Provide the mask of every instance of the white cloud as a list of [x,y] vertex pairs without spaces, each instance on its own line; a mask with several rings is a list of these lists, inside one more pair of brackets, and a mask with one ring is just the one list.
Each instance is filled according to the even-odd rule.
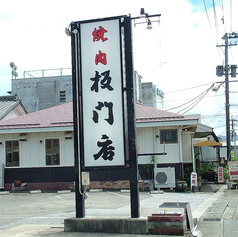
[[[71,67],[71,42],[64,32],[65,27],[69,25],[71,21],[75,21],[121,15],[130,14],[138,17],[141,6],[150,14],[161,14],[161,24],[152,23],[153,29],[148,32],[145,25],[138,25],[133,29],[135,64],[135,69],[141,74],[145,81],[152,81],[166,92],[173,91],[222,80],[225,78],[217,78],[215,74],[216,65],[224,63],[224,55],[221,50],[216,47],[216,43],[223,44],[224,25],[228,33],[232,30],[238,30],[238,18],[234,10],[231,18],[229,0],[224,0],[222,9],[217,1],[216,11],[218,22],[218,38],[216,34],[214,16],[214,12],[211,6],[207,6],[211,29],[203,5],[192,5],[194,1],[182,0],[143,0],[133,1],[89,0],[85,2],[74,0],[65,1],[55,0],[47,1],[13,0],[2,3],[0,10],[0,21],[1,39],[0,50],[1,54],[0,61],[0,95],[6,94],[11,86],[11,70],[8,64],[13,60],[18,67],[19,78],[23,77],[23,71],[47,69],[65,67]],[[222,96],[205,99],[190,112],[200,112],[206,114],[217,114],[224,106],[224,100]],[[201,93],[206,87],[194,89],[166,95],[165,101],[173,100],[177,102],[194,97]],[[234,46],[229,50],[233,53],[229,55],[230,63],[237,64],[238,60],[238,47]],[[231,90],[237,91],[237,83],[230,83]],[[238,9],[238,2],[233,0],[233,9]],[[231,94],[231,102],[235,101],[235,94]],[[234,105],[231,111],[236,114],[237,109]],[[221,21],[224,14],[225,26]],[[215,95],[212,91],[209,96]],[[225,90],[221,88],[219,93]]]

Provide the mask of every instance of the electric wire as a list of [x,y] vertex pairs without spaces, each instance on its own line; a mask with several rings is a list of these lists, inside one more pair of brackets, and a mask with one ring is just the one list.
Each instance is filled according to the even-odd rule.
[[206,125],[207,125],[212,122],[216,120],[217,118],[221,116],[222,112],[226,109],[225,108],[224,106],[221,111],[216,115],[213,116],[213,117],[210,121],[205,124]]
[[208,13],[206,5],[205,0],[203,0],[203,3],[206,14],[209,25],[211,31],[213,36],[214,36],[213,30],[211,24]]
[[[203,0],[203,4],[206,14],[209,26],[211,31],[214,38],[215,40],[216,38],[216,44],[218,44],[218,24],[215,24],[216,35],[215,37],[214,33],[211,23],[209,16],[208,11],[205,0]],[[222,51],[223,55],[225,53],[223,49],[221,48],[223,47],[219,47],[218,52],[219,58],[221,59],[220,51]],[[215,5],[214,0],[213,1],[214,14],[215,22],[217,22],[217,20],[215,16],[216,16]],[[223,7],[223,3],[221,3],[221,1],[223,1],[224,0],[220,0],[220,7],[221,5],[222,7],[222,12],[224,12]],[[222,14],[223,15],[222,19],[224,24],[224,14]]]
[[184,112],[181,114],[185,114],[192,109],[204,98],[211,88],[209,88],[204,94],[204,95],[200,97],[200,99],[191,105],[190,104],[190,108],[189,106],[187,107],[188,109]]
[[187,90],[196,88],[200,87],[211,84],[209,83],[205,83],[207,84],[204,84],[196,86],[183,89],[174,91],[167,92],[164,94],[174,93]]
[[[170,111],[181,107],[185,105],[186,105],[192,101],[193,101],[200,97],[201,95],[200,93],[199,95],[191,100],[190,100],[187,102],[180,105],[174,107],[166,110],[166,111]],[[202,95],[204,93],[203,91]]]
[[213,10],[214,14],[215,28],[216,33],[217,43],[218,45],[218,34],[219,36],[218,27],[217,15],[216,12],[215,1],[213,0]]
[[[163,102],[157,102],[162,104],[163,103],[170,103],[177,102],[188,101],[189,100],[189,101],[192,99],[181,99],[179,100],[163,100]],[[226,94],[224,92],[221,94],[213,94],[215,95],[205,96],[207,97],[203,99],[208,99],[216,97],[221,97],[222,95],[222,97]],[[169,110],[171,109],[167,109],[166,111]],[[174,107],[176,107],[175,105]]]
[[230,32],[232,32],[232,0],[230,0]]
[[224,8],[223,4],[223,0],[221,0],[219,1],[220,5],[220,9],[222,18],[221,17],[222,24],[224,28],[224,32],[227,32],[225,23]]
[[[181,113],[183,110],[188,109],[185,113],[192,109],[195,105],[201,101],[214,85],[214,82],[210,87],[200,94],[191,100],[181,105],[165,110],[168,111],[176,109],[186,105],[189,104],[187,107],[179,111],[178,113]],[[189,109],[187,108],[192,107]]]
[[224,15],[224,11],[223,0],[219,0],[220,6],[221,11],[222,19],[221,18],[223,25],[225,22]]

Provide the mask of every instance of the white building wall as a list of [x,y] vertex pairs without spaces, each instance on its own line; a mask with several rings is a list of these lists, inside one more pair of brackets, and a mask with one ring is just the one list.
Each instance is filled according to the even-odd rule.
[[[46,167],[45,154],[45,139],[50,138],[60,138],[60,166],[74,166],[74,150],[73,139],[66,140],[64,136],[64,132],[52,132],[50,133],[27,133],[27,141],[19,141],[20,164],[19,168],[34,167]],[[17,134],[0,134],[0,141],[2,144],[0,147],[0,165],[2,164],[6,165],[5,162],[5,140],[19,140],[19,133]],[[18,167],[13,167],[16,168]]]
[[182,132],[181,138],[182,140],[182,158],[184,163],[191,163],[192,161],[192,139],[191,137],[192,133],[186,132]]
[[[215,148],[207,146],[200,146],[202,147],[197,147],[195,151],[199,153],[200,153],[199,156],[200,160],[207,162],[213,162],[217,161],[217,153],[216,149],[218,148]],[[223,156],[222,154],[221,156]]]
[[[74,166],[74,150],[73,139],[66,140],[64,136],[64,132],[43,132],[41,133],[28,133],[28,137],[27,141],[20,141],[20,167],[46,167],[45,162],[45,139],[50,138],[60,138],[60,166]],[[192,162],[191,152],[191,142],[190,135],[183,132],[181,136],[182,146],[182,152],[181,152],[179,143],[180,141],[178,134],[178,143],[164,144],[166,145],[160,143],[160,137],[156,138],[156,135],[160,135],[160,129],[157,127],[147,127],[145,128],[137,128],[137,153],[161,153],[165,152],[168,155],[157,155],[157,160],[158,164],[176,163],[180,163],[182,158],[184,162]],[[5,141],[19,139],[19,133],[17,134],[0,134],[0,142],[2,142],[2,146],[0,146],[0,165],[5,163]],[[150,156],[138,156],[138,164],[147,164],[149,160]],[[169,129],[167,127],[162,129]]]
[[[157,155],[157,163],[163,164],[170,163],[178,163],[181,161],[179,143],[179,135],[178,138],[178,143],[165,144],[165,145],[160,143],[160,137],[156,138],[156,135],[160,135],[160,129],[157,127],[149,127],[147,128],[137,128],[137,146],[138,152],[139,154],[150,153],[162,153],[164,152],[168,154],[166,155]],[[138,164],[147,164],[149,160],[150,156],[138,156]],[[164,129],[168,129],[170,128],[162,128]],[[169,127],[171,128],[170,129],[175,129],[173,128]]]

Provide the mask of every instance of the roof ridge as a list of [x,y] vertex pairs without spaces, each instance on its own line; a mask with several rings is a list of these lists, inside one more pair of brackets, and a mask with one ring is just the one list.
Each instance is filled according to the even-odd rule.
[[19,98],[17,94],[13,95],[10,95],[0,96],[0,101],[4,102],[5,101],[15,101],[19,100]]
[[42,113],[46,111],[47,110],[48,110],[58,107],[62,106],[66,104],[72,103],[73,102],[69,102],[61,104],[51,107],[36,111],[26,114],[22,115],[21,117],[25,116],[30,115],[41,112]]
[[[193,118],[196,119],[198,119],[189,115],[180,114],[175,112],[165,111],[167,110],[159,109],[154,107],[148,106],[137,102],[135,103],[139,106],[144,106],[144,107],[158,111],[161,111],[163,114],[163,112],[171,114],[174,114],[179,115],[176,117],[180,117],[179,116],[184,118],[187,117]],[[165,118],[167,117],[162,117]]]

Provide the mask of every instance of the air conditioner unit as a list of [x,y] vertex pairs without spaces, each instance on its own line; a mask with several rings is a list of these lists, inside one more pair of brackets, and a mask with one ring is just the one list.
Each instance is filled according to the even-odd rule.
[[164,188],[170,188],[171,190],[176,187],[175,182],[175,168],[173,167],[167,167],[165,168],[154,168],[154,174],[155,188],[159,188],[157,189]]

